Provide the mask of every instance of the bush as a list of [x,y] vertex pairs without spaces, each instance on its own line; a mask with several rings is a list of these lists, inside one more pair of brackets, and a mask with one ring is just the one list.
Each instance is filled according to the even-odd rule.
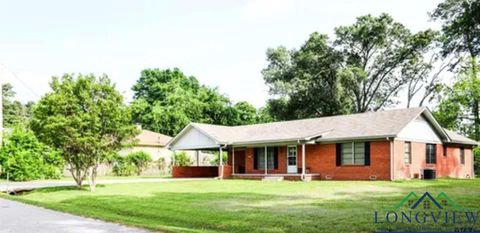
[[119,176],[131,176],[137,173],[137,169],[135,165],[125,157],[118,155],[116,155],[113,159],[112,163],[113,165],[112,171],[114,175]]
[[160,170],[161,173],[165,173],[168,167],[166,163],[166,162],[165,158],[161,157],[156,161],[159,171]]
[[186,152],[178,152],[176,153],[175,154],[175,166],[188,166],[192,164],[192,162],[190,158],[187,154]]
[[[220,152],[215,152],[214,154],[214,158],[211,162],[212,165],[218,166],[220,165],[219,156],[218,157],[219,153]],[[228,153],[226,152],[222,152],[222,161],[224,165],[227,164],[228,157]]]
[[39,179],[59,179],[62,175],[64,165],[64,161],[60,152],[38,141],[33,132],[23,126],[17,125],[12,128],[11,132],[5,134],[4,140],[0,152],[0,164],[2,168],[1,177],[6,178],[8,172],[9,179],[15,181],[25,181]]
[[152,160],[151,156],[147,153],[143,151],[139,151],[137,152],[133,152],[125,156],[117,155],[111,158],[109,163],[113,164],[113,168],[112,171],[114,175],[121,176],[131,176],[135,174],[140,175],[143,170],[148,167],[148,165]]
[[143,151],[139,151],[137,152],[133,152],[128,155],[127,155],[126,159],[130,162],[135,165],[136,169],[137,175],[140,175],[142,171],[144,171],[147,167],[150,162],[152,162],[152,158],[151,158],[150,154],[147,153]]

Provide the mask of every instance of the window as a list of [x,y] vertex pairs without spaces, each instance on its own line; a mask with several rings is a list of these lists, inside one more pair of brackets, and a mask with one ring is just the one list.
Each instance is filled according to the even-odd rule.
[[342,143],[341,146],[341,164],[344,165],[365,165],[365,143],[363,142],[350,142],[346,143]]
[[464,148],[460,148],[460,162],[463,166],[465,163],[465,152]]
[[[254,160],[254,169],[263,170],[265,169],[265,148],[263,147],[261,148],[255,148]],[[267,150],[267,169],[277,169],[278,167],[277,154],[277,147],[268,147]]]
[[434,144],[426,144],[426,163],[433,164],[437,163],[436,162],[436,145]]
[[404,163],[407,164],[411,164],[411,142],[405,142],[404,145]]

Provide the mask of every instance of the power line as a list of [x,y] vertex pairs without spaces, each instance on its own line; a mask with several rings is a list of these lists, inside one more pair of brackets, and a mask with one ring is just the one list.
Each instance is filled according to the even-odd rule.
[[28,85],[21,79],[20,79],[16,73],[9,69],[3,64],[0,63],[1,66],[6,70],[17,80],[29,91],[36,97],[39,98],[42,97],[37,93]]

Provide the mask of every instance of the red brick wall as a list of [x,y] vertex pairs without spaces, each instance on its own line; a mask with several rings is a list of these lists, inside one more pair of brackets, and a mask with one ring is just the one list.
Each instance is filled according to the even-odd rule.
[[178,178],[199,177],[217,177],[219,173],[218,172],[218,167],[214,166],[203,166],[198,167],[194,166],[182,166],[184,167],[178,166],[174,166],[172,170],[172,177],[174,178]]
[[[322,180],[328,175],[331,179],[340,180],[366,180],[370,179],[370,176],[375,175],[380,180],[386,180],[390,179],[390,143],[387,141],[375,141],[371,143],[371,166],[355,166],[351,165],[347,166],[336,166],[336,144],[324,144],[306,145],[306,169],[308,173],[319,173]],[[245,151],[245,159],[246,173],[251,174],[264,174],[264,169],[254,169],[253,163],[254,161],[254,148],[247,148]],[[266,171],[270,174],[287,173],[286,154],[287,153],[286,146],[280,146],[278,154],[278,169]],[[301,146],[298,146],[297,157],[297,166],[300,170],[302,166],[302,152]],[[229,165],[231,162],[231,158],[229,158]],[[232,155],[229,152],[229,157]]]
[[329,177],[334,180],[366,180],[370,179],[370,176],[375,176],[379,180],[390,180],[390,141],[374,141],[370,143],[370,166],[348,165],[336,167],[336,144],[328,144],[306,145],[306,167],[309,168],[311,173],[319,173],[322,179]]
[[471,148],[465,147],[465,163],[463,166],[460,162],[460,146],[447,145],[447,154],[444,156],[444,149],[442,144],[436,144],[436,164],[426,164],[426,143],[420,142],[411,142],[412,160],[412,164],[404,164],[404,141],[394,141],[394,171],[395,179],[407,179],[414,178],[415,174],[421,175],[423,169],[428,168],[435,169],[438,177],[443,177],[462,178],[471,177],[473,173],[472,169],[473,157]]
[[[223,178],[230,178],[232,175],[232,166],[228,165],[224,165],[223,168]],[[221,169],[222,168],[218,167],[218,174],[221,174]]]

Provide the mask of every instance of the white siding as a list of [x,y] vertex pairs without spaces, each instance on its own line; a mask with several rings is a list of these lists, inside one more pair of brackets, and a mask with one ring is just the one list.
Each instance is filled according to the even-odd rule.
[[408,124],[398,135],[398,140],[409,141],[421,142],[432,143],[441,143],[441,140],[435,130],[432,126],[423,116],[419,116],[418,118]]
[[192,149],[190,150],[205,148],[214,148],[219,146],[215,141],[208,136],[204,134],[196,129],[192,127],[179,138],[176,142],[171,145],[171,149],[174,150],[187,150]]

